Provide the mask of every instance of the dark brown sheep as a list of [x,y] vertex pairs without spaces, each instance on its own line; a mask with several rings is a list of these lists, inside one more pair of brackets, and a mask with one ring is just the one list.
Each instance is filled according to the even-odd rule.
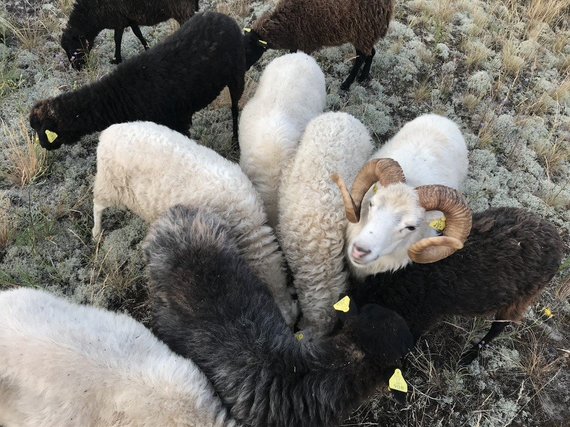
[[274,9],[260,17],[246,34],[247,68],[254,64],[267,48],[276,49],[301,50],[308,54],[325,46],[337,46],[349,42],[355,47],[357,56],[349,75],[340,87],[344,90],[349,89],[363,64],[358,80],[363,81],[369,78],[370,67],[375,53],[374,45],[378,40],[386,35],[393,12],[393,0],[281,0]]
[[104,0],[75,0],[67,25],[62,34],[61,44],[67,55],[73,68],[80,70],[85,62],[86,56],[93,47],[96,36],[104,29],[114,29],[115,55],[111,62],[117,64],[122,61],[121,50],[121,44],[124,28],[130,27],[145,49],[149,48],[138,25],[155,25],[173,17],[181,25],[191,17],[199,9],[198,0]]
[[363,283],[355,282],[351,284],[349,293],[358,305],[373,303],[392,309],[405,318],[416,340],[442,317],[446,315],[474,316],[494,313],[495,319],[489,331],[462,359],[465,364],[477,357],[479,350],[500,333],[510,321],[521,321],[527,309],[537,298],[558,270],[561,262],[563,245],[557,230],[552,224],[530,212],[515,208],[495,208],[474,214],[472,229],[463,249],[447,258],[433,264],[412,264],[403,269],[390,273],[382,273],[367,277]]

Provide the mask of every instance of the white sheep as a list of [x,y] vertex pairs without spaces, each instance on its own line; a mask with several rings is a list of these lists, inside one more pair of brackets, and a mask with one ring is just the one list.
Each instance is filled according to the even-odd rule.
[[267,284],[288,324],[292,325],[296,318],[296,308],[287,289],[283,257],[272,229],[266,225],[266,215],[254,187],[238,165],[224,158],[212,150],[164,126],[149,122],[134,122],[113,125],[102,132],[97,152],[97,171],[94,187],[94,219],[93,236],[101,234],[101,221],[103,209],[111,206],[124,207],[131,210],[146,221],[151,222],[173,205],[180,204],[195,208],[205,206],[222,217],[237,233],[241,252],[262,281]]
[[[342,191],[349,223],[346,235],[346,249],[351,268],[356,276],[363,277],[381,272],[403,268],[412,261],[425,263],[437,261],[450,255],[462,247],[471,227],[471,213],[464,198],[456,191],[466,177],[468,166],[467,148],[463,137],[457,125],[449,119],[433,114],[428,114],[419,117],[406,124],[392,139],[374,153],[371,161],[364,166],[353,184],[352,197],[342,182],[341,174],[335,178]],[[426,211],[444,211],[447,222],[443,236],[438,236],[427,220]]]
[[303,316],[300,326],[309,335],[317,336],[325,333],[331,328],[334,317],[333,306],[341,292],[345,290],[347,277],[344,267],[343,244],[347,222],[344,214],[342,198],[331,177],[334,172],[340,173],[351,182],[364,162],[369,158],[373,148],[370,136],[363,124],[349,114],[337,112],[322,114],[308,124],[290,169],[283,177],[280,190],[278,234],[283,251],[291,269]]
[[268,224],[275,227],[278,219],[278,194],[282,171],[293,158],[303,131],[311,119],[322,113],[326,102],[325,76],[313,58],[303,53],[294,53],[275,58],[264,70],[255,94],[244,107],[240,116],[239,139],[241,152],[240,165],[259,193],[264,203],[268,219]]
[[69,426],[196,426],[235,426],[207,378],[192,361],[176,355],[141,324],[128,316],[92,307],[74,304],[41,290],[26,288],[19,288],[0,292],[0,424],[6,427]]

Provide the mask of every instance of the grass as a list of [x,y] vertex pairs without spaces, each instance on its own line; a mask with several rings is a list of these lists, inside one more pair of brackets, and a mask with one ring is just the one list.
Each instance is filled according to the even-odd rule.
[[0,197],[0,253],[6,249],[9,246],[16,231],[16,227],[14,222],[10,216],[9,211],[11,203],[5,195],[1,194]]
[[2,177],[18,187],[24,187],[31,184],[39,178],[44,175],[48,167],[47,152],[36,143],[32,133],[28,129],[27,125],[24,118],[20,117],[18,124],[16,129],[8,127],[6,123],[3,123],[5,143],[4,155],[6,160],[5,165],[5,170],[2,171]]
[[218,2],[216,6],[216,11],[231,16],[235,18],[243,18],[249,15],[251,7],[251,0],[231,0],[227,2]]
[[[348,426],[398,425],[419,427],[452,426],[566,426],[556,417],[570,415],[568,407],[570,376],[561,368],[570,355],[570,309],[570,228],[568,118],[570,59],[567,48],[570,40],[570,15],[564,7],[568,0],[554,1],[515,0],[408,0],[395,3],[397,25],[393,25],[386,38],[377,43],[370,84],[354,86],[348,94],[341,94],[337,88],[350,69],[353,47],[329,48],[315,55],[326,76],[328,108],[350,112],[365,123],[378,146],[408,121],[422,113],[439,112],[458,122],[470,149],[470,169],[465,191],[474,209],[517,204],[552,221],[560,230],[565,242],[565,261],[554,281],[522,324],[501,335],[476,363],[466,369],[458,366],[459,355],[486,332],[490,320],[449,318],[424,337],[410,355],[404,374],[410,386],[407,403],[399,406],[385,390],[361,406],[343,425]],[[0,288],[18,285],[44,287],[67,294],[71,299],[127,312],[143,322],[148,321],[144,264],[139,244],[147,228],[131,214],[118,211],[106,216],[107,233],[97,242],[91,241],[91,187],[95,166],[95,136],[73,146],[65,146],[43,159],[45,153],[33,144],[25,116],[38,97],[76,89],[114,69],[108,62],[111,34],[101,38],[86,68],[79,73],[55,64],[65,58],[56,39],[73,0],[47,0],[41,3],[56,7],[37,11],[20,24],[19,17],[5,15],[0,25],[5,44],[0,66],[0,98],[4,132],[0,163],[6,197],[0,191]],[[203,144],[224,153],[229,153],[231,121],[229,112],[230,98],[226,89],[211,106],[195,114],[191,134]],[[247,0],[215,0],[200,5],[205,9],[214,9],[234,16],[240,24],[253,21],[263,2]],[[254,94],[261,70],[272,54],[267,54],[246,74],[246,86],[240,107]],[[174,20],[148,30],[151,46],[176,28]],[[138,44],[124,46],[126,59],[142,51]],[[553,309],[554,317],[546,322],[539,315],[545,305]],[[39,64],[28,63],[29,51],[40,59]]]
[[522,57],[518,55],[517,49],[513,40],[506,40],[503,45],[501,53],[502,57],[502,67],[506,74],[515,77],[519,75],[523,69],[525,61]]

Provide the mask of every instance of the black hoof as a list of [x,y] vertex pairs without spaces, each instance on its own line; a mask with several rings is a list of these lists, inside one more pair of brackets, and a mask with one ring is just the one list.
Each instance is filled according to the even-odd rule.
[[459,365],[463,367],[465,367],[471,364],[474,360],[478,358],[480,349],[479,346],[473,346],[472,348],[462,355],[459,361]]
[[371,81],[371,79],[370,74],[366,74],[364,75],[360,74],[362,75],[358,76],[357,81],[360,83],[367,83]]
[[343,82],[340,87],[340,89],[344,91],[348,91],[350,89],[351,83]]

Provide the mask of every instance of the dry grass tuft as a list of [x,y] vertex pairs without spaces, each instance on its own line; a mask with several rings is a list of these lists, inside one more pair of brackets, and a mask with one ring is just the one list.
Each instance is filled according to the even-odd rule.
[[531,26],[535,26],[541,23],[545,23],[552,27],[567,16],[570,11],[570,0],[531,0],[528,9],[528,16]]
[[419,82],[417,86],[413,89],[412,95],[414,100],[419,103],[428,102],[431,98],[431,94],[432,84],[426,79],[420,82]]
[[6,139],[4,153],[6,160],[5,169],[2,173],[6,179],[19,187],[23,187],[33,182],[44,174],[47,169],[47,152],[40,145],[35,142],[35,138],[28,130],[25,120],[21,116],[17,129],[12,129],[4,124],[4,135]]
[[559,141],[553,142],[542,140],[535,143],[533,147],[537,155],[538,160],[542,163],[549,177],[557,174],[563,170],[564,164],[570,161],[570,148],[567,143]]
[[58,7],[65,15],[69,15],[73,6],[75,2],[75,0],[57,0]]
[[219,3],[216,6],[216,11],[231,16],[235,18],[243,18],[249,15],[251,7],[251,0],[230,0],[229,2]]
[[12,239],[14,232],[15,227],[9,216],[9,212],[10,202],[5,195],[0,195],[0,252],[4,250],[9,244]]
[[466,63],[469,68],[476,68],[488,59],[492,53],[492,51],[479,41],[473,41],[469,39],[463,43],[463,50],[465,51],[466,59]]
[[517,54],[517,49],[514,44],[512,40],[508,40],[503,44],[502,53],[502,60],[503,70],[509,75],[513,77],[519,75],[525,64],[525,60]]
[[469,93],[463,96],[462,100],[463,104],[465,107],[469,112],[469,113],[473,113],[481,103],[481,98]]
[[41,48],[45,43],[48,37],[58,32],[60,27],[58,19],[53,13],[43,12],[37,17],[32,17],[22,22],[11,19],[0,15],[0,32],[5,36],[14,36],[18,41],[22,49],[34,52]]

